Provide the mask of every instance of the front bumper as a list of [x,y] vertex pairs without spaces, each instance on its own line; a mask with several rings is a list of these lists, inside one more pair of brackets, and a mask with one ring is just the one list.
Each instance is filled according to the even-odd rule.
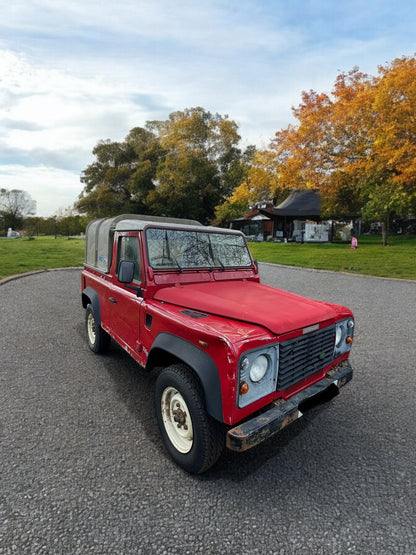
[[346,360],[328,372],[326,377],[290,398],[286,401],[278,400],[274,402],[272,408],[261,414],[227,431],[226,446],[233,451],[245,451],[259,444],[302,416],[307,409],[322,403],[328,401],[338,394],[340,389],[352,379],[353,372],[350,362]]

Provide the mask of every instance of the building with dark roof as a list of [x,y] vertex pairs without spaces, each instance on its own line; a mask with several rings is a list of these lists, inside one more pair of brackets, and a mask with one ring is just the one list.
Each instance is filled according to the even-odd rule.
[[233,221],[231,227],[242,230],[250,240],[307,241],[330,241],[328,225],[320,225],[321,203],[321,195],[316,190],[294,190],[277,208],[269,204],[258,204],[254,209],[244,216]]

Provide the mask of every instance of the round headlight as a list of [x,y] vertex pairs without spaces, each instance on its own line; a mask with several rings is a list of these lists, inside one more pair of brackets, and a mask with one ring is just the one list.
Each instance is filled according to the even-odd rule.
[[342,326],[337,326],[336,330],[335,341],[335,346],[338,347],[340,346],[343,336],[343,330]]
[[250,380],[253,382],[258,382],[262,380],[266,374],[268,369],[269,361],[268,357],[265,355],[259,355],[253,362],[250,371]]

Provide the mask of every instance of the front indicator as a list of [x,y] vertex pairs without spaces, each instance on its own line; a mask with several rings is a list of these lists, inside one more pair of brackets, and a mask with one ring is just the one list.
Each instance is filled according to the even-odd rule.
[[240,383],[239,391],[240,395],[244,395],[248,392],[249,388],[249,384],[248,386],[247,382],[244,381]]

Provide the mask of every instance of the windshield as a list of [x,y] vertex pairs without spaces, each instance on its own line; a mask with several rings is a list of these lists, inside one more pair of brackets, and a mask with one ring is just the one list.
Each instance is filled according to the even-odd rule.
[[238,234],[174,229],[146,228],[146,240],[150,265],[155,269],[189,269],[208,268],[212,269],[219,268],[224,269],[230,267],[249,267],[252,263],[248,249],[243,237]]

